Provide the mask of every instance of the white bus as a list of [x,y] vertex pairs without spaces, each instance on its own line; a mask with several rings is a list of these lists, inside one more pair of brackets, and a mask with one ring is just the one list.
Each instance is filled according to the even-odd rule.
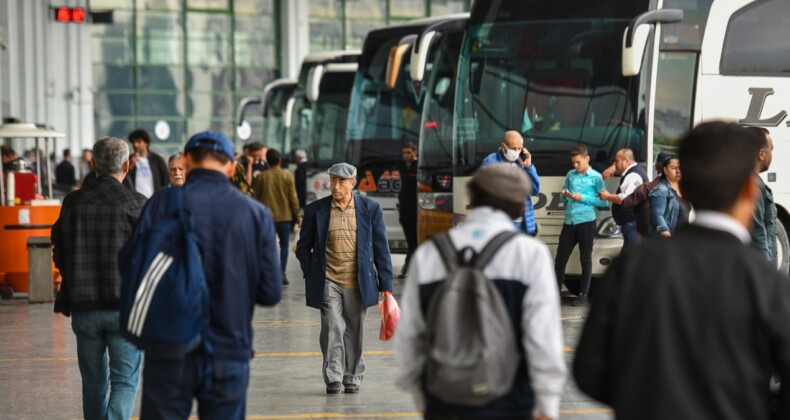
[[[782,0],[614,0],[603,2],[575,0],[542,1],[536,0],[499,0],[474,3],[459,62],[454,129],[454,213],[462,218],[468,203],[466,182],[485,156],[498,148],[505,130],[521,130],[541,178],[540,196],[533,198],[540,237],[555,251],[564,215],[559,193],[566,173],[571,169],[568,152],[576,143],[588,146],[592,166],[601,172],[610,165],[618,148],[633,148],[639,162],[652,174],[652,160],[660,150],[675,150],[681,137],[695,125],[705,120],[722,119],[769,128],[774,138],[776,159],[765,179],[774,192],[780,220],[779,247],[782,268],[787,271],[788,244],[784,226],[789,222],[790,187],[785,180],[790,175],[780,163],[787,150],[786,107],[790,106],[790,57],[784,35],[790,31],[790,2]],[[607,212],[599,213],[599,224],[593,254],[593,275],[601,275],[621,248],[620,232]],[[581,273],[576,250],[569,260],[567,274],[573,276]],[[617,179],[607,181],[608,189],[615,190]]]

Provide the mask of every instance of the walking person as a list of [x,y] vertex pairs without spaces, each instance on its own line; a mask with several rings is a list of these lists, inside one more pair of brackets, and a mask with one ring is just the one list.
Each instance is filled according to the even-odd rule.
[[599,198],[612,203],[611,210],[614,221],[619,225],[624,242],[622,247],[634,246],[639,244],[640,238],[637,228],[637,222],[636,215],[631,211],[624,209],[622,205],[624,200],[636,190],[642,184],[648,182],[647,172],[636,163],[632,149],[621,149],[616,153],[615,162],[616,174],[621,176],[620,183],[615,193],[613,194],[604,189],[599,192]]
[[768,170],[772,162],[773,146],[773,140],[768,130],[761,127],[748,127],[748,129],[754,131],[758,138],[759,151],[756,170],[758,174],[757,180],[760,188],[760,198],[757,203],[750,232],[752,240],[752,244],[764,253],[768,261],[778,267],[777,238],[777,212],[772,190],[766,184],[759,174]]
[[132,145],[136,155],[134,164],[129,173],[129,177],[136,191],[149,198],[157,191],[169,185],[169,176],[168,167],[163,158],[157,154],[150,151],[150,145],[151,141],[149,133],[144,129],[136,129],[129,134],[128,138]]
[[129,419],[133,411],[139,379],[142,352],[120,335],[119,320],[121,279],[118,269],[117,254],[132,231],[146,200],[144,196],[123,186],[121,182],[129,170],[129,147],[123,139],[105,136],[94,144],[92,165],[97,178],[94,182],[66,195],[63,201],[59,218],[52,227],[53,261],[63,277],[54,310],[72,318],[72,327],[77,339],[77,355],[82,381],[83,414],[86,420]]
[[75,186],[77,184],[76,169],[72,163],[72,159],[70,149],[64,149],[63,154],[63,160],[55,167],[55,184],[67,191],[71,191]]
[[346,163],[338,163],[329,168],[331,195],[307,205],[296,251],[305,279],[307,306],[321,310],[320,344],[323,356],[323,374],[327,394],[358,393],[365,371],[365,362],[362,354],[363,338],[363,324],[367,308],[377,304],[379,294],[391,293],[393,285],[393,272],[382,209],[376,201],[352,193],[357,177],[357,168]]
[[289,282],[285,273],[288,259],[290,235],[294,224],[299,224],[299,206],[293,174],[281,168],[281,154],[276,149],[267,149],[266,160],[269,165],[269,169],[260,173],[255,180],[253,187],[254,197],[271,210],[279,242],[280,250],[280,264],[282,271],[282,283],[287,286]]
[[557,252],[555,259],[555,273],[560,290],[563,284],[566,265],[574,247],[578,244],[582,273],[581,286],[579,294],[573,302],[573,306],[583,306],[588,304],[588,296],[592,274],[592,250],[595,231],[596,208],[607,208],[607,202],[602,200],[598,197],[598,192],[605,189],[601,174],[590,167],[588,149],[583,145],[577,145],[571,149],[570,155],[572,164],[574,168],[567,173],[561,192],[565,206],[564,221],[560,234]]
[[[228,180],[234,169],[234,154],[231,142],[221,133],[209,131],[193,135],[184,147],[184,161],[187,174],[183,190],[183,208],[192,218],[192,229],[200,246],[203,266],[210,297],[209,307],[210,317],[202,332],[202,344],[182,357],[166,358],[150,352],[145,355],[141,419],[188,419],[194,400],[197,399],[198,414],[201,419],[241,419],[245,417],[247,389],[250,375],[249,362],[253,354],[252,341],[252,320],[255,303],[271,307],[281,299],[281,272],[277,249],[274,225],[270,212],[261,204],[237,190]],[[143,212],[133,234],[118,257],[125,262],[131,257],[131,248],[157,221],[168,217],[168,190],[163,190],[152,197]]]
[[402,148],[402,152],[403,162],[399,164],[399,171],[401,182],[401,186],[398,196],[398,201],[399,221],[404,232],[407,244],[407,252],[403,269],[398,277],[404,279],[412,256],[417,247],[417,146],[412,142],[406,142]]
[[[424,411],[426,419],[558,419],[559,405],[566,374],[560,313],[559,296],[556,289],[550,252],[544,243],[525,235],[519,235],[503,244],[483,269],[488,281],[495,281],[510,316],[511,328],[516,332],[519,361],[511,368],[517,372],[512,386],[507,394],[481,406],[447,403],[429,392],[424,382],[429,357],[428,326],[437,331],[444,330],[443,325],[427,325],[428,302],[434,302],[449,273],[441,262],[443,258],[436,245],[430,240],[416,250],[405,284],[401,305],[401,316],[395,336],[395,352],[400,372],[396,384],[414,395],[419,409]],[[464,224],[449,230],[448,235],[455,249],[472,249],[479,256],[484,248],[501,233],[516,230],[512,221],[523,215],[525,200],[532,190],[528,176],[519,168],[505,164],[494,164],[480,169],[469,184],[472,207]]]
[[[532,157],[528,150],[524,147],[524,141],[522,135],[516,131],[506,131],[500,149],[486,157],[480,165],[484,167],[496,163],[507,163],[516,166],[526,174],[530,180],[532,188],[530,196],[538,196],[540,191],[540,179],[536,168],[532,161]],[[532,236],[537,236],[537,225],[534,214],[534,207],[531,198],[528,196],[525,200],[525,208],[523,216],[516,219],[514,222],[518,230]]]
[[304,209],[306,205],[307,195],[307,174],[308,164],[307,153],[301,149],[295,150],[296,168],[294,173],[297,195],[299,202],[300,209]]
[[169,180],[171,186],[183,186],[185,182],[185,173],[183,159],[181,153],[177,153],[170,156],[168,160]]
[[651,222],[649,228],[649,236],[657,236],[670,237],[678,225],[688,222],[689,208],[682,196],[679,184],[681,177],[680,163],[677,156],[671,155],[664,160],[662,167],[662,179],[650,193]]
[[[697,214],[693,223],[680,226],[670,238],[645,242],[638,247],[626,250],[610,266],[597,291],[577,349],[573,370],[579,388],[595,399],[612,407],[617,420],[700,419],[785,419],[790,417],[790,393],[784,386],[790,378],[790,281],[766,261],[761,252],[750,245],[749,228],[760,192],[754,174],[758,152],[756,134],[734,123],[711,122],[700,124],[681,140],[679,154],[683,175],[679,185]],[[778,413],[770,413],[771,390],[769,383],[775,373],[783,384],[778,394]]]

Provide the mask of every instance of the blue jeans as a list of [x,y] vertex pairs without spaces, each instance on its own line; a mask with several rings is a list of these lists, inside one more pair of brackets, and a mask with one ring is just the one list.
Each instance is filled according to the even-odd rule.
[[144,420],[159,419],[187,419],[190,414],[194,397],[198,399],[198,416],[202,419],[219,419],[226,420],[245,419],[246,395],[249,378],[249,360],[220,360],[206,356],[202,347],[178,359],[163,359],[147,356],[143,370],[143,395],[140,419]]
[[[133,411],[137,388],[139,381],[142,352],[119,334],[119,311],[80,311],[72,313],[72,327],[77,339],[78,362],[82,379],[83,413],[86,420],[101,419],[129,419]],[[107,395],[109,389],[109,399]]]
[[292,228],[292,222],[275,222],[275,227],[276,233],[279,239],[280,249],[280,254],[281,270],[285,273],[286,268],[289,250],[289,244],[290,236]]
[[625,223],[619,227],[624,240],[623,247],[624,248],[638,245],[640,242],[640,236],[637,230],[636,221]]

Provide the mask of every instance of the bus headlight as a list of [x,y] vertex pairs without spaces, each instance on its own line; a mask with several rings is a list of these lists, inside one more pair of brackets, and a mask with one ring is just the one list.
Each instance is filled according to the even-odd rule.
[[621,234],[619,226],[617,225],[612,217],[605,217],[601,222],[598,227],[597,236],[601,237],[610,238],[620,236]]
[[420,192],[418,195],[418,206],[424,210],[445,211],[452,212],[452,193],[434,193]]

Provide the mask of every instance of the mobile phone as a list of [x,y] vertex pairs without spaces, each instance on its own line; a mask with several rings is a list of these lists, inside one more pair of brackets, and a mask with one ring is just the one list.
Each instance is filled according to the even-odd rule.
[[519,156],[519,157],[521,160],[525,160],[529,155],[529,154],[523,151],[522,151]]

